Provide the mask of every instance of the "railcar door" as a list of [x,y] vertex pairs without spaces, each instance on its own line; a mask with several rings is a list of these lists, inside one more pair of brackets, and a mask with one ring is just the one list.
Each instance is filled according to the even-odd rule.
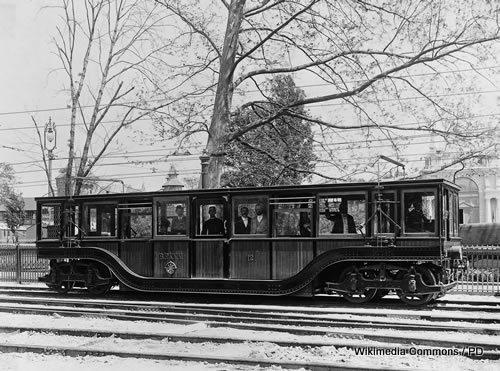
[[120,222],[120,257],[125,264],[134,272],[142,276],[153,276],[153,259],[152,236],[152,203],[148,201],[146,202],[136,202],[119,204],[118,207]]
[[97,247],[102,248],[116,255],[119,255],[119,241],[117,233],[116,212],[116,203],[108,201],[102,201],[98,202],[83,203],[82,215],[81,246],[86,247]]
[[235,196],[232,200],[232,217],[231,230],[232,236],[230,244],[230,258],[229,277],[235,279],[271,279],[271,243],[269,239],[270,224],[269,211],[269,201],[267,195],[261,196],[249,195],[247,196]]
[[154,276],[164,278],[183,278],[190,277],[190,262],[191,258],[189,233],[190,227],[190,219],[191,215],[188,197],[180,196],[176,197],[159,197],[154,199],[154,221],[155,219],[153,248],[154,254]]
[[315,195],[282,196],[278,196],[270,198],[270,204],[272,208],[272,279],[284,279],[294,275],[304,268],[313,258],[314,252],[314,245],[313,238],[315,234],[314,208],[316,202]]
[[194,198],[192,214],[193,213],[195,217],[194,234],[194,247],[193,272],[195,277],[210,278],[223,278],[225,275],[225,269],[228,265],[227,260],[228,253],[227,252],[226,239],[229,220],[229,214],[227,209],[228,197],[221,197],[201,198]]

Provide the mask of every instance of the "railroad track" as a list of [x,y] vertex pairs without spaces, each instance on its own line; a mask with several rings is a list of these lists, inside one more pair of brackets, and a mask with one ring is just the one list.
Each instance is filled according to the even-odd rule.
[[[469,346],[484,349],[480,359],[500,360],[500,342],[485,340],[484,335],[500,335],[499,317],[491,313],[479,318],[471,319],[470,313],[478,313],[482,305],[476,305],[464,312],[459,312],[460,318],[443,313],[434,313],[440,309],[403,311],[372,308],[358,308],[359,312],[353,314],[355,307],[327,308],[314,306],[303,308],[263,305],[187,303],[183,302],[143,302],[129,298],[122,300],[118,296],[105,299],[96,299],[74,295],[61,296],[55,295],[50,296],[44,291],[29,290],[34,295],[22,296],[15,290],[0,290],[0,312],[31,314],[57,314],[62,317],[98,317],[129,321],[143,321],[186,325],[202,323],[208,328],[220,329],[220,333],[224,333],[229,329],[257,333],[253,338],[191,334],[178,334],[165,332],[151,333],[40,327],[34,326],[0,326],[0,333],[44,333],[53,336],[68,336],[93,339],[114,337],[119,339],[148,340],[188,343],[258,343],[269,342],[268,336],[259,338],[259,334],[272,333],[277,334],[271,343],[284,348],[294,347],[308,350],[325,347],[343,348],[353,350],[363,344],[382,350],[389,350],[395,347],[421,347],[464,349]],[[7,352],[26,351],[40,353],[48,352],[69,355],[91,355],[127,357],[230,364],[267,367],[272,365],[290,369],[299,368],[314,369],[349,369],[344,363],[298,362],[250,357],[211,356],[170,352],[134,352],[88,346],[73,347],[47,344],[27,344],[4,341],[0,346],[0,351]],[[465,341],[433,336],[431,334],[453,332],[481,334],[483,340]],[[321,340],[286,340],[285,335],[299,337],[319,335]],[[398,330],[402,333],[381,334],[373,331],[385,329]],[[464,354],[471,359],[480,356],[472,354]],[[498,312],[498,307],[489,305],[493,312]],[[381,369],[380,364],[370,369]],[[354,365],[351,369],[364,369]]]
[[[160,302],[181,302],[218,303],[225,304],[229,303],[238,304],[246,303],[249,299],[256,304],[269,305],[278,305],[282,307],[301,305],[313,308],[357,309],[361,305],[348,303],[340,297],[325,295],[312,298],[282,297],[278,299],[269,297],[247,297],[219,295],[187,294],[183,295],[175,294],[142,293],[113,290],[106,295],[105,299],[125,301],[152,300]],[[500,312],[500,302],[482,301],[474,301],[468,302],[451,300],[448,296],[424,307],[410,307],[402,303],[395,297],[386,297],[377,302],[361,304],[363,308],[374,309],[399,309],[415,311],[425,311],[435,309],[443,311],[464,311],[479,310],[483,312]],[[75,290],[67,294],[59,294],[43,287],[0,287],[0,294],[34,297],[44,296],[50,298],[66,298],[70,297],[83,298],[100,298],[88,294],[86,290]]]
[[[285,331],[297,334],[316,334],[346,336],[344,333],[332,332],[331,328],[347,327],[361,329],[373,328],[412,331],[424,331],[461,332],[494,335],[500,335],[499,317],[476,318],[466,315],[460,319],[465,323],[458,323],[457,317],[446,317],[439,315],[405,314],[398,312],[365,312],[356,316],[341,311],[323,312],[319,315],[285,308],[280,312],[276,312],[277,308],[260,308],[256,306],[250,306],[235,308],[224,306],[206,306],[193,304],[121,303],[99,300],[89,302],[82,299],[45,299],[44,304],[40,306],[40,299],[29,298],[1,297],[0,312],[38,314],[58,314],[62,316],[100,316],[117,319],[133,321],[142,320],[185,324],[203,322],[213,327],[247,328],[258,328],[262,330]],[[436,345],[435,342],[420,339],[428,345]],[[455,321],[448,325],[442,321]],[[431,323],[436,320],[441,320],[441,323]]]
[[[383,327],[388,324],[392,328],[412,328],[422,330],[428,327],[433,330],[438,327],[446,331],[462,331],[492,334],[500,334],[500,327],[482,326],[470,326],[471,321],[476,324],[493,325],[500,323],[500,315],[484,314],[479,311],[458,312],[453,315],[444,314],[437,311],[418,311],[384,310],[357,308],[301,308],[295,309],[288,307],[251,305],[180,303],[174,303],[104,300],[64,297],[26,297],[0,294],[0,311],[29,311],[46,309],[45,306],[39,307],[40,302],[52,306],[50,310],[55,310],[59,307],[85,308],[98,314],[104,311],[113,311],[115,315],[119,310],[132,316],[138,313],[142,316],[149,316],[153,319],[157,317],[161,319],[178,320],[190,320],[194,318],[199,321],[240,321],[253,322],[257,319],[262,323],[288,324],[292,323],[299,326],[337,326],[348,325],[352,327],[375,326]],[[466,321],[470,323],[465,326],[444,324],[427,326],[421,323],[400,323],[393,318],[417,321],[428,321],[452,322]]]

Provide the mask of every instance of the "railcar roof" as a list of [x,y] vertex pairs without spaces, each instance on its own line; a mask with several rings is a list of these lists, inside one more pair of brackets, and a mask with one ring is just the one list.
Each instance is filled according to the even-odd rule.
[[[325,191],[333,189],[338,190],[372,188],[377,186],[378,182],[359,182],[355,183],[338,183],[320,184],[302,185],[280,186],[258,187],[227,188],[209,189],[196,189],[172,191],[158,191],[142,192],[122,193],[96,194],[73,196],[74,200],[86,200],[90,199],[95,200],[128,198],[155,197],[199,194],[205,195],[234,194],[242,194],[252,192],[264,193],[281,191],[285,192],[302,191]],[[409,188],[413,186],[423,187],[426,186],[435,186],[439,184],[445,184],[449,187],[458,190],[460,189],[457,185],[444,179],[423,179],[419,180],[410,180],[388,181],[379,183],[385,187],[396,188],[402,187]],[[64,196],[62,197],[39,197],[34,200],[39,201],[45,201],[50,200],[54,201],[68,199]]]

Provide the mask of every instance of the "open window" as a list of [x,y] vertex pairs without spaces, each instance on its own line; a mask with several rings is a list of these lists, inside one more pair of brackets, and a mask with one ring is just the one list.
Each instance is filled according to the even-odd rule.
[[272,198],[270,203],[273,207],[273,237],[313,237],[314,229],[313,221],[314,219],[312,213],[315,202],[315,198],[311,196],[306,196],[302,197],[292,197]]
[[86,236],[101,237],[116,237],[116,204],[107,204],[103,203],[101,204],[88,204],[84,205],[84,209],[83,216],[84,216],[83,231]]
[[139,203],[119,204],[118,209],[120,212],[120,220],[121,238],[125,239],[144,238],[152,238],[152,205],[149,201],[145,203]]
[[244,196],[233,198],[233,221],[232,229],[234,237],[242,237],[251,235],[253,237],[267,237],[269,233],[268,212],[268,200],[267,196],[252,197]]
[[225,214],[225,200],[222,198],[213,199],[197,200],[196,215],[197,224],[196,231],[196,236],[209,236],[216,237],[225,235],[227,231],[227,218]]
[[434,234],[436,231],[436,222],[435,218],[436,212],[436,195],[434,190],[426,190],[424,191],[407,191],[403,192],[403,205],[404,227],[404,233]]
[[159,199],[155,199],[155,204],[156,236],[187,236],[189,231],[189,210],[187,198],[163,198]]
[[365,226],[367,218],[366,195],[363,191],[363,193],[338,194],[322,195],[319,198],[319,236],[355,236],[365,234]]
[[41,239],[59,239],[60,237],[61,228],[60,224],[61,220],[61,204],[43,204],[41,207]]

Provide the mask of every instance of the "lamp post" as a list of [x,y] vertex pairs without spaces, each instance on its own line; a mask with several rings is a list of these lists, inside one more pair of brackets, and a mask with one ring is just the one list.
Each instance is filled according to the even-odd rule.
[[52,196],[54,196],[53,191],[51,186],[52,174],[52,161],[54,158],[53,152],[56,147],[56,131],[55,124],[49,116],[49,120],[45,126],[44,133],[44,146],[47,151],[48,155],[48,190],[49,196],[52,192]]

